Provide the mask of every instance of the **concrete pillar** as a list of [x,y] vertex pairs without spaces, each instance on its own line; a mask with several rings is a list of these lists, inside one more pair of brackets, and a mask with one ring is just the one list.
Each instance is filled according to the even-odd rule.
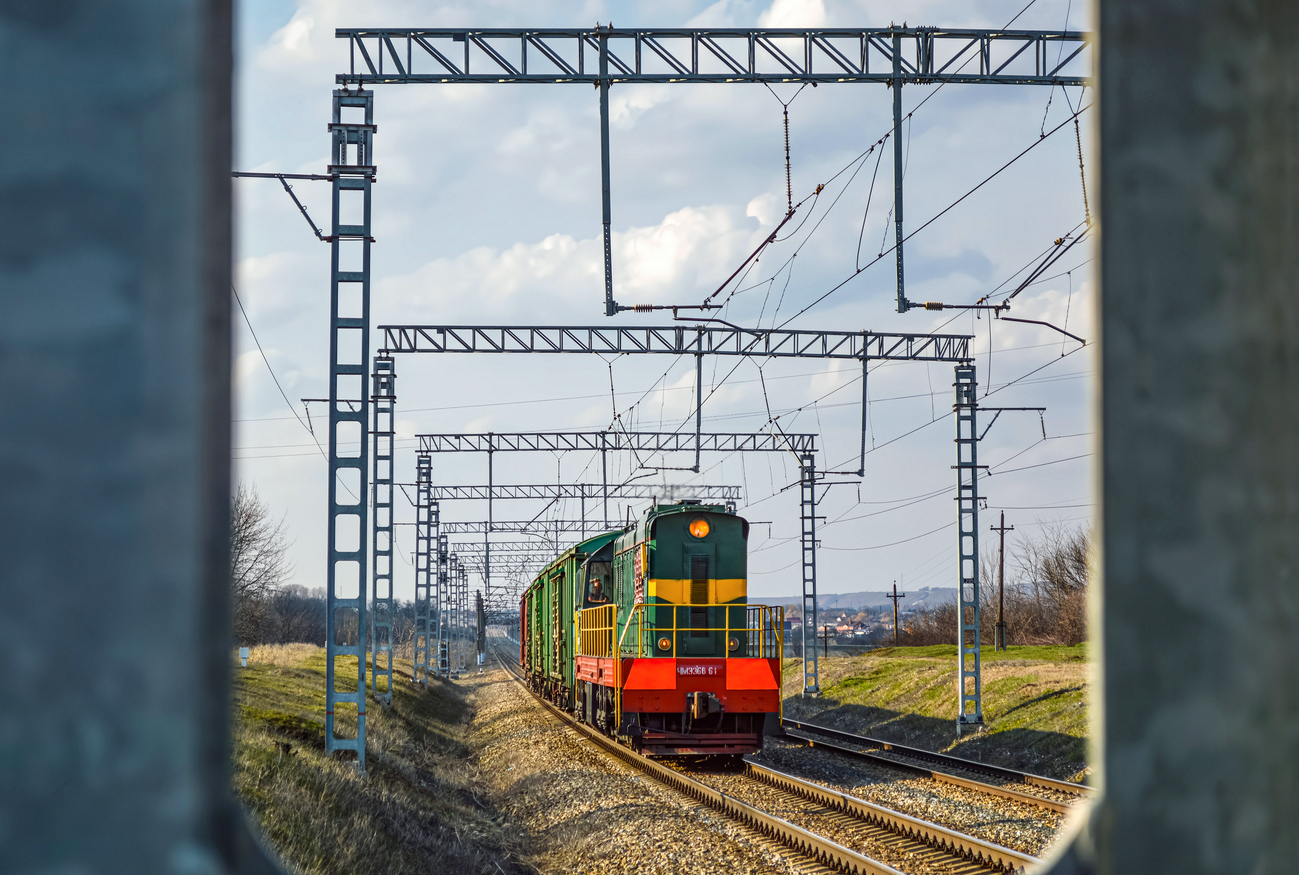
[[1299,5],[1289,2],[1102,0],[1101,35],[1102,417],[1103,666],[1104,704],[1095,717],[1106,792],[1086,837],[1054,871],[1295,874],[1299,869],[1299,92]]
[[0,2],[0,69],[6,90],[0,189],[0,526],[0,633],[5,661],[0,676],[0,868],[7,872],[204,873],[269,870],[230,797],[228,740],[231,645],[227,623],[230,423],[231,117],[231,9],[228,0],[121,0],[102,2]]

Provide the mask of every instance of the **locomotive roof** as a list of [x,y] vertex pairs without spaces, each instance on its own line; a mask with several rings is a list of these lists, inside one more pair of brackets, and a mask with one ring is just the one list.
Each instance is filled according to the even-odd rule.
[[576,544],[555,557],[540,571],[534,577],[534,582],[550,572],[555,566],[576,555],[585,555],[594,553],[621,535],[624,530],[620,529],[599,534]]
[[676,514],[689,513],[714,513],[738,516],[724,505],[704,504],[694,501],[687,500],[670,504],[655,505],[646,511],[640,518],[632,531],[636,542],[645,540],[654,521],[662,517]]

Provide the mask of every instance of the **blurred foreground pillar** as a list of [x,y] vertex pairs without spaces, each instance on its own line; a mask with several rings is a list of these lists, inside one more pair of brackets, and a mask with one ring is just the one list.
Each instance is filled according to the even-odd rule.
[[264,867],[230,796],[228,754],[230,642],[227,620],[229,466],[231,10],[229,0],[6,0],[0,3],[0,71],[6,94],[0,186],[0,638],[0,870],[9,873],[220,873]]
[[1102,377],[1103,603],[1102,615],[1104,707],[1097,714],[1106,795],[1084,844],[1057,871],[1075,867],[1109,873],[1299,873],[1299,3],[1285,2],[1101,0]]

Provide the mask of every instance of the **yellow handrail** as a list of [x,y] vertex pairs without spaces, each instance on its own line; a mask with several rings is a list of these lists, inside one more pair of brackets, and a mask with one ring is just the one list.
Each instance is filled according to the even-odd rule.
[[578,613],[578,654],[586,656],[610,657],[614,655],[613,641],[617,618],[617,607],[614,603],[591,608],[581,609]]
[[[668,604],[642,604],[633,606],[618,638],[618,653],[623,656],[645,657],[649,656],[672,657],[679,655],[679,636],[724,633],[723,657],[778,658],[782,655],[784,625],[783,608],[778,606],[721,604],[690,605]],[[718,609],[722,611],[725,625],[700,627],[678,623],[678,612],[694,608]],[[743,621],[732,623],[733,614],[742,612]],[[627,640],[634,623],[636,628],[632,641]],[[665,638],[670,645],[665,648],[657,646]],[[646,614],[651,610],[659,612],[651,617]]]

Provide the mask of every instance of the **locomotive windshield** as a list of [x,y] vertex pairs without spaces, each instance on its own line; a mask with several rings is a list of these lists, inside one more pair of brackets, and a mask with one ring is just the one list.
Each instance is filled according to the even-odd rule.
[[612,594],[610,590],[611,566],[609,562],[593,562],[587,563],[585,602],[585,606],[592,607],[610,603],[612,599]]

